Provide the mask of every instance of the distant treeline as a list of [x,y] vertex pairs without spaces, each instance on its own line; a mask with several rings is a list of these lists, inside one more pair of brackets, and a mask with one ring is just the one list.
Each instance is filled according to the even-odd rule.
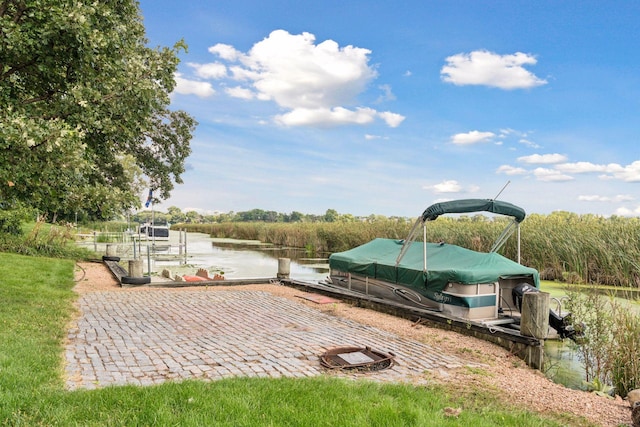
[[346,222],[382,219],[387,218],[383,216],[371,215],[367,217],[356,217],[350,214],[341,214],[333,209],[328,209],[323,215],[311,214],[304,214],[300,212],[294,211],[290,213],[282,213],[274,211],[267,211],[260,209],[254,209],[249,211],[212,214],[201,214],[195,211],[182,212],[179,208],[173,206],[168,208],[167,212],[161,212],[141,211],[135,214],[131,218],[132,221],[141,223],[151,221],[152,217],[157,221],[167,222],[173,224],[179,223],[200,224],[231,222],[254,222],[277,223],[322,222]]
[[[521,263],[539,269],[542,279],[623,286],[640,287],[640,222],[639,218],[615,217],[607,218],[595,215],[582,215],[566,212],[555,212],[549,215],[531,214],[521,225]],[[305,215],[298,221],[272,221],[252,219],[264,211],[255,210],[233,215],[234,219],[205,223],[181,223],[174,226],[197,232],[202,232],[217,237],[258,240],[276,245],[304,248],[311,254],[324,254],[346,250],[379,237],[402,239],[406,237],[415,219],[374,216],[362,218],[339,214],[332,210],[312,221]],[[509,220],[503,217],[493,218],[478,214],[473,216],[441,217],[427,224],[428,240],[434,242],[443,241],[479,251],[488,251]],[[512,259],[516,258],[516,238],[511,238],[502,250],[502,254]]]

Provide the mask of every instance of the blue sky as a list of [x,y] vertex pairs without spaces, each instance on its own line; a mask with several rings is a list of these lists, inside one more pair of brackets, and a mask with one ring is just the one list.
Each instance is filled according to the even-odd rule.
[[183,38],[190,48],[182,56],[171,108],[186,110],[199,121],[183,182],[158,209],[174,206],[206,212],[236,212],[254,209],[322,214],[328,209],[350,214],[416,217],[433,202],[462,198],[493,198],[509,182],[500,199],[520,205],[529,213],[549,213],[557,210],[608,215],[640,216],[640,55],[640,2],[630,1],[328,1],[141,0],[140,4],[150,45],[171,45]]

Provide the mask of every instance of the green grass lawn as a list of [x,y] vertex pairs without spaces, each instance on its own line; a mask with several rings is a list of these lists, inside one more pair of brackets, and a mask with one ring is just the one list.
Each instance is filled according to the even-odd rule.
[[[73,303],[77,296],[72,290],[74,261],[29,257],[0,252],[0,425],[19,426],[125,426],[338,426],[554,426],[589,425],[585,421],[561,416],[552,419],[523,411],[502,403],[499,391],[479,389],[463,395],[453,387],[433,386],[429,387],[344,380],[329,376],[303,379],[258,379],[238,378],[211,382],[197,381],[169,382],[158,386],[140,387],[135,386],[111,387],[94,390],[68,391],[64,389],[64,368],[63,345],[67,325],[74,314]],[[443,411],[445,407],[463,408],[459,417],[447,417]]]

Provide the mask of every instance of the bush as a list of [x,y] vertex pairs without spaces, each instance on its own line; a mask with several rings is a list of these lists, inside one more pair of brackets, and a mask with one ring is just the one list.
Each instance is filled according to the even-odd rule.
[[0,252],[8,252],[25,255],[34,256],[41,256],[57,258],[82,259],[90,258],[96,256],[92,252],[75,244],[74,235],[69,226],[56,226],[42,222],[38,222],[33,225],[26,226],[29,233],[17,235],[0,233]]
[[571,286],[566,289],[569,297],[567,308],[572,314],[572,319],[574,327],[583,333],[576,343],[579,357],[584,364],[587,385],[594,389],[602,390],[604,386],[611,386],[618,395],[624,396],[631,390],[640,386],[640,315],[623,303],[610,296],[604,296],[594,287],[585,288],[575,286]]
[[16,236],[23,235],[22,224],[28,216],[28,212],[24,209],[12,209],[10,210],[0,210],[0,233],[4,233]]

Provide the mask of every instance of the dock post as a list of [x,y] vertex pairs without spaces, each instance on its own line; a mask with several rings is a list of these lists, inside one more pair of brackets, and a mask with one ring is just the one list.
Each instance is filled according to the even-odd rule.
[[548,337],[549,323],[549,316],[550,294],[545,292],[527,292],[523,296],[521,315],[521,334],[524,336],[529,336],[540,340],[540,346],[528,346],[527,352],[525,360],[529,366],[535,369],[542,369],[544,361],[544,340]]
[[288,279],[290,276],[290,259],[288,258],[279,258],[278,261],[278,269],[277,278],[283,278]]
[[117,256],[117,244],[107,244],[106,247],[106,256],[113,257]]
[[128,273],[130,277],[143,277],[143,262],[140,258],[135,260],[129,260],[129,268]]
[[147,259],[148,271],[149,277],[151,274],[151,255],[149,245],[147,245]]
[[547,338],[549,326],[549,316],[550,294],[546,292],[527,292],[523,296],[521,319],[521,331],[522,335],[529,336],[542,340]]

